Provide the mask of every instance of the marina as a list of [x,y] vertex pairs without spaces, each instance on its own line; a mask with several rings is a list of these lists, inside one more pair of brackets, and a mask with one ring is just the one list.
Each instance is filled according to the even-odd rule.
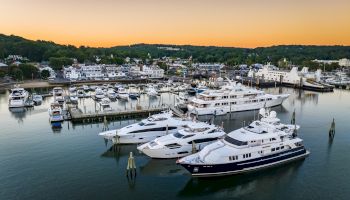
[[[274,94],[291,94],[280,106],[273,107],[270,111],[275,111],[282,123],[289,124],[295,111],[295,121],[299,125],[298,136],[302,138],[305,146],[311,153],[306,159],[264,170],[259,172],[211,179],[192,178],[185,168],[176,164],[177,159],[157,160],[152,159],[137,150],[137,144],[113,145],[112,141],[105,141],[97,134],[106,130],[119,129],[140,121],[153,113],[147,113],[131,117],[109,117],[106,112],[94,120],[84,122],[71,120],[62,122],[60,127],[51,126],[48,120],[47,109],[55,97],[51,96],[44,97],[40,105],[34,107],[15,110],[8,108],[9,91],[0,94],[0,113],[2,117],[1,151],[0,158],[5,161],[1,163],[2,188],[7,188],[2,194],[5,199],[20,198],[28,198],[44,193],[43,199],[49,199],[59,196],[63,198],[74,198],[82,195],[82,190],[91,198],[108,198],[117,195],[123,195],[134,197],[142,195],[148,198],[157,198],[164,195],[174,198],[200,197],[206,199],[211,199],[217,197],[255,199],[256,194],[265,195],[265,198],[274,198],[274,192],[279,192],[279,198],[289,197],[290,189],[274,187],[282,181],[287,182],[292,189],[299,191],[294,198],[307,197],[314,198],[314,194],[310,196],[309,190],[323,188],[316,194],[320,199],[335,197],[329,194],[328,190],[337,191],[336,198],[343,199],[348,195],[346,191],[347,179],[344,167],[350,165],[350,161],[346,155],[342,153],[347,147],[350,139],[347,134],[349,113],[342,110],[348,109],[349,91],[336,89],[331,93],[321,93],[290,88],[264,88],[265,93]],[[258,118],[258,111],[254,110],[217,116],[209,115],[199,116],[198,120],[206,122],[211,121],[227,133],[236,130]],[[110,106],[121,114],[123,110],[136,110],[138,102],[145,108],[157,107],[165,102],[173,103],[177,98],[176,94],[168,93],[162,93],[157,99],[149,98],[147,94],[140,94],[140,100],[118,101],[111,101]],[[99,107],[92,98],[80,98],[76,105],[81,111],[80,115],[94,113]],[[125,177],[125,171],[128,160],[132,151],[137,177],[131,180]],[[336,132],[334,138],[330,141],[328,133],[333,117],[336,123]],[[146,183],[151,183],[160,190],[150,193],[144,191],[149,189]],[[62,175],[68,173],[73,181],[67,181]],[[23,192],[18,196],[13,190],[32,191],[29,193]],[[89,180],[94,180],[95,186],[83,184]],[[164,182],[168,182],[167,187],[177,188],[170,191],[165,189]],[[16,180],[23,180],[19,183],[7,177],[18,177]],[[36,184],[45,184],[47,187],[37,188]],[[68,110],[74,108],[74,104],[68,104]],[[22,162],[21,166],[12,165],[15,162]],[[324,171],[324,165],[331,171]],[[102,116],[107,116],[107,123]],[[28,177],[27,181],[20,177]],[[309,185],[307,190],[303,185]],[[268,195],[265,191],[272,191]],[[35,158],[36,163],[31,162]],[[170,109],[167,105],[165,110]],[[38,179],[34,177],[45,177]],[[56,179],[55,183],[50,181]],[[190,147],[192,152],[192,143]]]

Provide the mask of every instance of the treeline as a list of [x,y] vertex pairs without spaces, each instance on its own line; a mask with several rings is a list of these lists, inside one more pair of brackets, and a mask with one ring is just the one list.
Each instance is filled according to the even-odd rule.
[[[119,46],[108,48],[94,48],[82,46],[78,47],[67,45],[59,45],[52,42],[38,40],[38,41],[29,40],[13,35],[9,36],[0,34],[0,59],[3,59],[12,54],[26,56],[29,60],[38,62],[45,61],[49,61],[54,63],[54,67],[61,68],[61,64],[71,63],[70,58],[75,58],[80,62],[90,63],[95,61],[96,55],[101,59],[99,63],[104,63],[108,64],[113,63],[123,64],[125,57],[147,59],[149,55],[153,58],[157,58],[165,56],[173,57],[186,58],[192,57],[194,62],[220,62],[232,66],[243,64],[263,63],[270,62],[276,65],[283,59],[286,58],[290,64],[301,65],[309,64],[308,62],[314,59],[337,60],[343,58],[350,58],[350,46],[316,46],[294,45],[289,45],[266,47],[252,49],[244,48],[225,47],[203,46],[179,45],[156,45],[140,44],[128,46]],[[179,51],[171,51],[157,48],[160,46],[179,48]]]

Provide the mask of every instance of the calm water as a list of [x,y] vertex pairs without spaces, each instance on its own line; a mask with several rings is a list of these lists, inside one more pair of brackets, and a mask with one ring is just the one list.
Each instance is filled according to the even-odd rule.
[[[61,130],[52,130],[48,117],[47,109],[51,98],[46,99],[43,105],[35,107],[24,112],[12,113],[7,109],[8,93],[0,94],[0,199],[128,199],[186,199],[190,198],[201,199],[334,199],[350,199],[350,158],[349,154],[350,142],[350,91],[337,90],[333,93],[318,93],[294,90],[289,88],[273,88],[266,91],[273,93],[285,92],[291,94],[290,98],[280,106],[274,108],[283,122],[289,122],[293,111],[295,109],[297,123],[301,125],[299,136],[303,138],[306,146],[311,152],[310,156],[304,160],[283,166],[253,173],[227,177],[204,179],[193,178],[180,166],[175,165],[175,160],[153,160],[138,153],[133,145],[121,146],[114,151],[110,149],[111,144],[105,144],[104,140],[97,135],[102,129],[102,124],[74,125],[68,122],[64,122]],[[216,117],[215,123],[220,124],[224,122],[224,129],[228,132],[242,126],[243,121],[253,121],[255,112],[251,111]],[[131,150],[136,155],[137,175],[136,179],[128,180],[125,175],[125,171],[128,155]],[[333,143],[328,142],[328,131],[333,116],[336,121],[336,134]],[[109,128],[118,128],[138,120],[110,122]],[[89,100],[80,105],[86,105],[90,109],[94,103]],[[164,102],[172,101],[172,95],[162,97]],[[154,105],[160,104],[158,99]]]

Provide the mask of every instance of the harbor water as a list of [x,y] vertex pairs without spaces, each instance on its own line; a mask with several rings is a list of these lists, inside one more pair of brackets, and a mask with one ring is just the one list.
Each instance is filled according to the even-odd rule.
[[[19,199],[66,199],[179,199],[309,199],[321,200],[338,199],[347,199],[350,195],[350,157],[348,152],[350,147],[350,91],[336,89],[333,93],[320,93],[289,88],[270,88],[264,90],[270,93],[291,93],[290,97],[280,106],[273,108],[282,122],[289,123],[294,109],[296,113],[296,121],[301,127],[297,134],[304,140],[305,146],[311,153],[307,159],[252,173],[233,176],[209,178],[192,178],[188,172],[180,166],[175,164],[175,159],[165,160],[151,159],[139,153],[134,145],[127,145],[111,148],[111,143],[107,143],[97,134],[103,130],[103,123],[73,124],[66,120],[59,129],[52,129],[49,119],[47,110],[52,97],[45,98],[42,105],[22,110],[8,110],[8,92],[0,94],[0,199],[6,200]],[[257,111],[249,111],[229,114],[215,117],[214,122],[219,125],[223,123],[226,133],[238,128],[257,118]],[[145,106],[150,105],[171,104],[174,100],[174,95],[165,93],[151,102],[145,97],[141,97],[140,103]],[[126,177],[126,169],[129,152],[134,153],[137,170],[137,176],[131,179]],[[110,121],[108,125],[109,129],[119,128],[135,122],[141,119],[131,119],[119,121]],[[94,111],[94,101],[89,99],[79,101],[79,107],[86,112]],[[113,108],[122,110],[135,107],[136,103],[123,103],[118,101],[111,104]],[[334,141],[329,140],[328,133],[333,117],[336,124]],[[204,116],[199,119],[205,121],[211,120],[212,116]]]

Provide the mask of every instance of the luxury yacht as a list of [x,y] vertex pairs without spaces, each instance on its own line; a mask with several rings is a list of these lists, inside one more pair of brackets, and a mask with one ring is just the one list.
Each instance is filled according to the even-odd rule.
[[54,89],[53,87],[53,92],[54,102],[59,102],[57,103],[63,104],[65,100],[64,97],[64,90],[60,87],[55,87]]
[[184,126],[192,120],[182,118],[174,117],[171,111],[153,115],[137,123],[124,127],[120,129],[103,132],[98,134],[106,139],[112,140],[115,144],[130,144],[145,143],[162,136],[175,133],[180,129],[184,128]]
[[50,116],[50,122],[60,122],[64,120],[63,116],[62,109],[61,105],[57,102],[53,102],[55,103],[51,103],[50,107],[48,111]]
[[29,95],[27,91],[22,88],[16,87],[13,89],[11,89],[11,92],[9,96],[9,108],[12,108],[25,107],[26,102],[28,99]]
[[254,121],[249,125],[229,133],[224,138],[205,147],[199,152],[185,157],[176,161],[190,172],[194,176],[215,176],[237,174],[265,168],[285,163],[306,157],[310,153],[305,148],[303,144],[303,140],[296,136],[299,126],[291,124],[288,125],[280,123],[280,120],[276,116],[276,111],[267,112],[263,107],[259,112],[262,118],[260,120]]
[[201,93],[197,95],[197,97],[191,100],[187,107],[190,113],[198,115],[223,115],[227,113],[234,112],[242,111],[253,110],[259,109],[265,107],[271,107],[281,105],[284,100],[288,98],[289,94],[279,94],[281,95],[265,94],[263,91],[251,88],[247,88],[239,83],[232,82],[230,81],[228,85],[224,86],[219,90],[208,90]]
[[184,126],[184,129],[182,129],[173,134],[168,134],[164,136],[155,139],[145,144],[138,146],[137,149],[141,151],[148,156],[154,158],[177,158],[181,157],[186,156],[196,151],[200,150],[207,145],[215,141],[226,134],[221,127],[220,127],[202,122],[190,122]]

